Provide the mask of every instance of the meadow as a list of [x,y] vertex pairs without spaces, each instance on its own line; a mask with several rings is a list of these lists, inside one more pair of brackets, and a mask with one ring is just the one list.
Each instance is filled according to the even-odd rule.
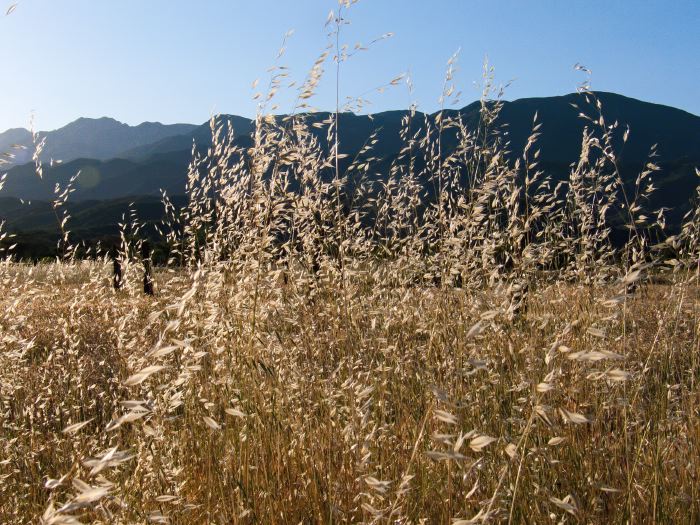
[[486,522],[693,523],[698,519],[698,307],[697,274],[680,273],[623,300],[614,286],[539,281],[530,292],[527,313],[513,318],[508,282],[473,290],[387,284],[382,274],[350,269],[342,291],[322,270],[312,294],[299,275],[283,285],[276,270],[245,279],[224,268],[157,272],[157,297],[144,297],[137,282],[116,293],[111,286],[109,263],[75,262],[34,266],[6,265],[2,268],[2,447],[0,513],[3,522],[95,523],[309,523],[313,522],[472,523]]
[[[695,523],[700,522],[700,359],[700,209],[694,205],[675,232],[666,227],[663,209],[648,209],[659,173],[654,150],[635,179],[624,178],[618,166],[617,147],[627,141],[629,130],[605,119],[605,110],[585,85],[581,89],[581,115],[589,123],[581,138],[581,154],[565,179],[557,179],[538,166],[538,138],[545,130],[534,114],[531,136],[522,152],[511,153],[506,131],[496,125],[501,97],[487,68],[478,126],[471,127],[446,109],[417,121],[405,115],[400,136],[404,148],[385,173],[375,173],[374,135],[353,159],[344,154],[338,107],[325,121],[310,124],[307,103],[320,82],[324,61],[332,59],[337,73],[351,52],[340,44],[341,14],[329,20],[334,47],[322,54],[299,89],[298,106],[287,118],[273,117],[275,92],[287,81],[284,66],[273,66],[248,147],[235,142],[235,130],[212,117],[213,147],[192,153],[185,207],[175,207],[164,194],[165,221],[155,226],[168,249],[168,263],[155,268],[155,295],[143,294],[141,253],[144,227],[135,216],[125,217],[116,256],[125,271],[120,289],[114,286],[109,250],[81,251],[71,242],[70,218],[64,211],[71,187],[57,187],[54,208],[61,231],[57,260],[30,264],[3,253],[0,280],[0,523],[137,523]],[[450,59],[443,89],[444,107],[456,96]]]

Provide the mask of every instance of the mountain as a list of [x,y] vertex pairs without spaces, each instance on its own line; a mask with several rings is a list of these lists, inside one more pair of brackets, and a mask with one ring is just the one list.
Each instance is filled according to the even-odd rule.
[[[595,92],[596,98],[602,103],[602,112],[608,125],[616,121],[623,127],[629,126],[630,133],[627,145],[617,144],[620,160],[624,163],[640,163],[645,161],[652,145],[658,144],[658,152],[661,162],[700,161],[700,117],[673,107],[645,102],[613,93]],[[590,116],[596,116],[591,107],[582,100],[582,95],[576,93],[558,97],[530,98],[505,103],[501,115],[501,121],[508,124],[513,152],[522,151],[530,131],[534,113],[538,111],[538,122],[542,123],[541,135],[538,142],[543,162],[570,163],[578,158],[581,146],[581,135],[588,122],[578,116],[581,111]],[[573,108],[572,104],[578,105],[580,109]]]
[[[197,125],[187,124],[178,124],[166,125],[156,122],[145,122],[136,126],[130,126],[108,117],[97,118],[80,118],[57,130],[38,133],[38,140],[45,139],[45,145],[41,157],[43,163],[53,159],[65,162],[80,158],[89,158],[103,160],[119,157],[122,152],[174,136],[184,135],[196,129]],[[19,128],[9,130],[0,134],[0,152],[9,152],[15,155],[15,159],[10,159],[13,164],[18,165],[30,161],[34,149],[31,133],[25,129]],[[17,148],[15,144],[24,148]]]
[[[81,237],[89,237],[97,234],[102,235],[113,235],[115,231],[114,226],[123,220],[124,214],[128,216],[129,210],[135,210],[140,220],[144,222],[152,222],[162,220],[162,201],[158,197],[144,196],[143,197],[102,200],[89,200],[67,204],[66,210],[78,227],[71,229],[71,233]],[[18,230],[58,232],[58,224],[51,202],[43,201],[23,202],[18,199],[3,196],[0,200],[0,214],[8,217],[6,226],[11,230]],[[185,203],[181,196],[172,200],[177,206]]]
[[[652,145],[657,144],[661,161],[675,162],[683,159],[696,162],[700,160],[700,117],[673,107],[642,101],[614,93],[594,92],[601,104],[607,124],[617,121],[623,128],[627,124],[631,129],[629,141],[620,152],[622,162],[639,163],[645,160]],[[580,152],[582,132],[587,123],[579,114],[596,115],[592,107],[588,107],[580,94],[575,93],[562,96],[519,99],[511,102],[505,101],[496,125],[507,125],[511,145],[510,150],[516,153],[522,150],[530,134],[534,115],[538,113],[538,122],[542,123],[541,135],[538,141],[542,161],[567,165],[577,159]],[[380,156],[391,156],[400,150],[399,132],[402,119],[408,112],[404,110],[394,110],[369,115],[340,114],[339,125],[343,152],[352,154],[358,151],[372,132],[378,131],[378,148]],[[185,135],[171,137],[122,153],[123,158],[142,159],[155,154],[191,149],[193,141],[200,149],[205,149],[212,144],[208,121]],[[467,124],[475,128],[479,119],[480,102],[475,102],[457,110],[447,110],[447,114],[461,114]],[[255,125],[251,120],[233,115],[219,116],[232,125],[238,136],[249,134]],[[319,123],[331,116],[327,111],[306,115],[310,124]],[[425,114],[418,112],[414,118],[417,125],[422,125]],[[325,129],[316,133],[319,138],[325,138]],[[448,143],[454,138],[447,136]]]
[[[191,151],[193,142],[201,148],[205,148],[211,145],[211,136],[210,123],[206,122],[198,126],[193,126],[193,129],[181,135],[170,136],[157,141],[143,144],[121,152],[119,156],[123,158],[127,158],[139,160],[147,158],[157,154],[167,154],[179,151]],[[233,128],[236,136],[243,136],[248,135],[253,131],[254,125],[253,121],[247,118],[234,115],[219,115],[216,120],[222,124],[229,125]]]
[[32,136],[30,132],[23,128],[12,128],[0,134],[0,168],[9,164],[21,164],[30,161],[32,157],[30,145],[32,144]]
[[[199,126],[148,124],[130,127],[110,119],[80,119],[47,135],[47,152],[72,151],[81,155],[62,164],[44,167],[42,180],[35,174],[33,164],[17,165],[9,169],[5,186],[0,196],[16,198],[0,207],[0,219],[8,219],[7,227],[16,231],[29,231],[47,227],[46,203],[53,198],[56,184],[64,186],[72,176],[79,172],[70,201],[82,211],[73,215],[72,228],[116,232],[115,213],[104,214],[104,205],[123,211],[124,201],[142,198],[157,199],[161,189],[172,195],[182,195],[193,142],[201,152],[212,144],[209,122]],[[674,209],[669,216],[669,224],[678,224],[698,183],[693,169],[700,164],[700,117],[675,108],[641,101],[613,93],[597,92],[596,97],[601,103],[607,125],[617,121],[621,127],[630,126],[629,140],[624,144],[619,139],[616,144],[621,172],[626,180],[633,181],[646,160],[651,147],[656,143],[659,156],[654,162],[663,168],[656,176],[653,208],[666,207]],[[591,123],[579,117],[580,111],[597,119],[595,107],[585,103],[581,94],[570,94],[565,96],[521,99],[504,103],[495,125],[505,130],[511,159],[519,155],[531,131],[535,112],[542,125],[537,145],[540,150],[540,166],[555,178],[566,177],[570,164],[578,159],[584,127]],[[339,114],[340,152],[350,154],[345,164],[359,152],[372,133],[376,133],[376,143],[370,154],[379,158],[372,171],[378,177],[385,175],[402,147],[399,131],[407,111],[389,111],[371,115]],[[217,117],[234,128],[238,146],[250,147],[254,122],[243,117],[224,115]],[[321,112],[304,115],[322,147],[326,147],[327,130],[323,124],[332,114]],[[460,114],[467,126],[474,130],[478,124],[480,104],[476,102],[457,110],[449,110],[450,114]],[[10,130],[0,135],[0,146],[26,139],[27,130]],[[412,130],[424,127],[426,119],[434,127],[436,115],[417,113],[414,117]],[[457,145],[454,131],[445,131],[443,138],[443,152],[448,153]],[[36,207],[19,212],[17,198],[35,201]],[[93,207],[97,212],[87,213]]]
[[[159,198],[146,196],[130,199],[90,200],[78,202],[68,202],[65,209],[70,216],[70,237],[72,242],[94,247],[98,242],[108,246],[114,244],[118,238],[120,223],[133,212],[137,215],[142,223],[156,223],[162,220],[163,212],[162,202]],[[60,235],[56,215],[50,202],[43,201],[23,202],[16,198],[2,197],[0,201],[0,216],[7,219],[4,229],[13,232],[13,237],[4,241],[0,245],[16,244],[13,254],[21,259],[54,258],[57,254],[57,246],[56,242]],[[186,203],[184,196],[172,198],[173,205],[180,207]],[[152,227],[147,224],[144,231],[149,235],[153,232]]]
[[[47,151],[53,138],[61,137],[67,144],[67,137],[73,137],[74,143],[94,143],[102,149],[102,153],[88,158],[81,157],[54,167],[45,167],[43,181],[36,176],[32,165],[16,166],[10,169],[3,195],[29,199],[51,199],[56,182],[63,185],[80,170],[81,174],[76,183],[72,200],[109,199],[138,195],[158,195],[163,188],[171,194],[183,193],[186,171],[193,142],[202,151],[211,145],[211,134],[208,122],[199,126],[190,126],[186,133],[167,137],[118,152],[115,159],[106,160],[108,150],[117,150],[115,144],[100,144],[95,130],[100,127],[131,133],[131,139],[136,140],[138,130],[142,130],[141,139],[153,128],[149,123],[131,128],[110,119],[81,119],[47,136]],[[675,108],[644,102],[612,93],[598,92],[597,97],[601,102],[607,123],[618,121],[621,126],[629,125],[631,132],[627,143],[618,145],[620,163],[631,168],[644,163],[652,145],[657,144],[658,163],[675,169],[679,166],[700,164],[700,117]],[[568,165],[578,159],[582,133],[587,121],[579,117],[579,112],[595,113],[586,109],[581,94],[571,94],[566,96],[522,99],[504,103],[497,124],[506,130],[512,156],[517,156],[524,146],[531,131],[535,112],[542,127],[537,146],[541,151],[540,163],[562,176],[568,169]],[[406,111],[387,111],[368,116],[341,112],[339,120],[341,151],[353,156],[361,149],[370,135],[375,131],[377,142],[371,155],[384,159],[376,166],[380,172],[397,155],[402,145],[398,134]],[[254,122],[243,117],[223,115],[218,118],[234,127],[239,145],[249,146]],[[331,117],[327,111],[305,115],[321,144],[325,145],[326,129],[319,124]],[[480,104],[476,102],[448,113],[460,113],[469,128],[478,125]],[[445,132],[443,141],[445,152],[455,147],[454,132]],[[434,122],[435,116],[417,113],[414,118],[414,130],[424,125],[424,118]],[[178,127],[154,125],[174,131]]]
[[191,156],[189,150],[164,154],[156,154],[141,162],[119,158],[103,161],[92,159],[79,159],[45,168],[41,179],[36,175],[33,163],[17,166],[9,170],[2,196],[21,198],[25,200],[51,200],[55,198],[54,191],[57,183],[63,188],[75,174],[79,174],[73,185],[74,191],[70,198],[71,201],[116,199],[130,196],[159,195],[161,188],[171,194],[184,193],[185,173]]

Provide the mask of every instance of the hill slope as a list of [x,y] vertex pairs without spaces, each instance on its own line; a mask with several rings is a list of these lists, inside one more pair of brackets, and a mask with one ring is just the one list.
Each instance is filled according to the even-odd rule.
[[[88,158],[105,160],[119,156],[124,151],[159,141],[172,136],[182,135],[192,131],[198,127],[191,124],[178,124],[166,125],[155,122],[145,122],[136,126],[131,126],[106,117],[96,119],[80,118],[57,130],[38,133],[39,140],[46,139],[41,158],[46,162],[52,159],[66,162],[79,158]],[[10,160],[14,165],[29,162],[34,148],[31,134],[27,129],[15,128],[0,134],[0,152],[10,152],[16,156]],[[16,145],[23,147],[17,149]]]

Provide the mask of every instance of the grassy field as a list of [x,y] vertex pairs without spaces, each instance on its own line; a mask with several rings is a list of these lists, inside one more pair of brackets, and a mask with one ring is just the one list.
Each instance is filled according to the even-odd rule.
[[[212,147],[193,153],[183,206],[175,206],[165,194],[163,223],[144,225],[135,211],[123,220],[114,264],[102,249],[81,261],[71,235],[68,201],[74,180],[57,186],[53,206],[60,235],[55,262],[27,266],[11,256],[12,237],[1,231],[0,292],[0,522],[51,525],[161,523],[184,524],[310,523],[445,524],[508,523],[700,523],[700,191],[681,225],[666,225],[665,210],[651,207],[658,167],[654,148],[636,178],[621,174],[618,154],[630,135],[623,123],[609,122],[597,96],[581,85],[581,115],[585,120],[580,157],[563,179],[539,168],[538,138],[543,131],[536,112],[523,152],[512,152],[507,129],[497,123],[503,95],[486,67],[478,122],[469,126],[456,111],[417,116],[414,105],[401,119],[400,154],[381,165],[372,133],[354,158],[342,152],[341,103],[321,121],[309,119],[310,102],[326,67],[333,67],[337,87],[342,64],[354,54],[340,36],[352,0],[343,0],[328,19],[329,43],[297,90],[297,103],[288,117],[275,117],[275,93],[288,86],[287,69],[280,62],[271,67],[266,96],[261,93],[253,133],[241,143],[227,122],[211,117]],[[158,230],[169,262],[156,270],[155,296],[142,294],[141,255],[147,226]],[[443,110],[457,103],[453,57],[449,60],[440,101]],[[124,288],[113,289],[112,264],[124,267]],[[404,85],[411,91],[411,80],[402,74],[385,87]]]
[[579,285],[543,279],[532,286],[526,310],[514,315],[507,283],[496,282],[477,290],[427,286],[385,286],[381,268],[348,268],[345,282],[323,268],[314,281],[290,271],[285,285],[278,271],[241,275],[232,267],[220,266],[215,270],[158,272],[156,298],[140,295],[137,268],[130,268],[125,290],[112,290],[108,263],[79,262],[33,266],[6,264],[1,267],[0,439],[0,522],[72,523],[76,520],[107,523],[312,523],[317,522],[438,523],[479,521],[545,523],[696,523],[700,517],[700,452],[698,335],[700,307],[697,276],[679,271],[621,298],[619,285]]

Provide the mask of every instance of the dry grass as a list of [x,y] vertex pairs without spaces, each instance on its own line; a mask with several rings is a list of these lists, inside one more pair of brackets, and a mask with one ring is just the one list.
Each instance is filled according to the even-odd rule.
[[[679,235],[667,237],[662,211],[646,209],[653,190],[654,156],[632,184],[622,181],[613,144],[627,133],[606,120],[596,97],[582,88],[582,111],[590,123],[582,138],[581,156],[566,179],[558,182],[538,168],[537,137],[545,131],[534,115],[531,138],[516,162],[506,155],[507,138],[496,123],[501,104],[486,69],[480,123],[472,130],[458,115],[442,112],[419,121],[413,111],[403,120],[401,154],[384,174],[375,174],[374,135],[355,159],[344,156],[338,110],[323,122],[312,123],[306,112],[327,61],[333,59],[336,76],[352,53],[342,43],[343,12],[354,2],[346,1],[329,21],[331,44],[299,86],[298,105],[287,119],[273,118],[275,92],[288,81],[285,67],[274,66],[248,149],[235,145],[234,131],[212,117],[213,146],[206,152],[194,152],[187,183],[189,206],[178,212],[164,196],[167,217],[162,232],[172,251],[170,263],[156,272],[156,296],[140,292],[140,224],[136,216],[125,220],[119,257],[125,270],[125,289],[113,290],[110,260],[77,261],[64,205],[72,188],[57,186],[54,206],[61,229],[60,260],[32,267],[6,259],[0,265],[0,522],[49,524],[100,523],[696,523],[700,521],[699,322],[700,207],[692,208]],[[449,62],[442,99],[445,108],[453,101],[455,56]],[[630,233],[623,246],[611,241],[612,224]],[[442,151],[448,134],[457,147]]]
[[[48,507],[67,506],[58,517],[44,516],[46,523],[61,523],[67,513],[106,523],[136,523],[169,519],[173,523],[270,523],[387,521],[441,523],[487,513],[493,521],[540,522],[559,520],[593,523],[694,523],[700,515],[698,485],[700,430],[698,423],[698,289],[694,279],[649,286],[638,296],[611,307],[602,303],[616,293],[612,288],[546,283],[532,295],[527,314],[512,322],[504,312],[508,299],[497,285],[476,291],[427,287],[383,287],[359,269],[346,282],[347,304],[338,296],[331,280],[322,277],[313,300],[293,283],[279,286],[276,273],[260,276],[255,328],[251,321],[251,289],[223,271],[202,271],[197,275],[160,273],[158,298],[141,297],[135,290],[116,293],[110,288],[108,264],[71,263],[60,269],[4,266],[2,312],[2,437],[4,461],[0,467],[0,517],[6,524],[33,521]],[[147,377],[133,374],[154,365],[163,366]],[[73,432],[64,430],[85,420],[89,423]]]

